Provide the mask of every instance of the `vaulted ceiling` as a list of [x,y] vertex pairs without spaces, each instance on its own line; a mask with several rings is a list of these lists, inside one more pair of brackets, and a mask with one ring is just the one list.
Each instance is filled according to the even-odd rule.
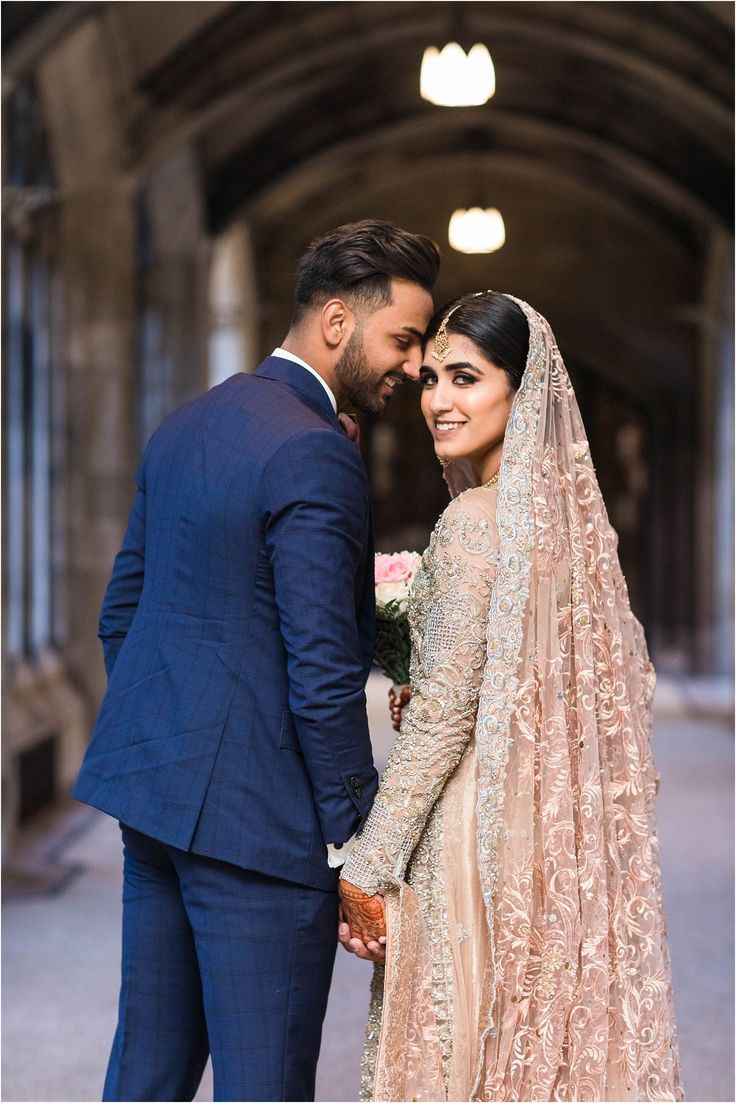
[[[60,188],[93,249],[111,196],[124,215],[123,272],[141,296],[156,287],[166,367],[199,390],[206,382],[207,295],[209,235],[234,231],[222,244],[253,255],[232,277],[256,354],[270,352],[289,324],[294,264],[312,236],[364,216],[386,218],[439,240],[445,252],[435,300],[488,287],[520,295],[548,316],[575,382],[606,500],[622,533],[621,553],[637,604],[658,624],[663,645],[688,651],[700,622],[709,663],[713,658],[708,625],[721,595],[724,537],[714,544],[715,517],[726,533],[728,489],[717,469],[728,450],[729,294],[733,248],[733,5],[729,2],[498,0],[482,3],[411,0],[264,2],[134,0],[4,4],[4,89],[32,93],[36,78],[59,172]],[[377,532],[398,534],[400,525],[428,526],[445,503],[430,447],[417,416],[415,394],[405,387],[380,425],[365,425],[368,462],[382,453],[387,480],[375,477]],[[482,108],[432,107],[419,97],[419,67],[424,48],[454,39],[487,44],[496,65],[497,95]],[[491,255],[464,256],[449,249],[446,225],[455,206],[498,206],[506,220],[506,245]],[[129,363],[125,344],[111,378],[124,377]],[[83,223],[91,194],[97,216],[90,229]],[[139,269],[134,268],[134,227],[139,232]],[[622,459],[633,438],[642,455]],[[405,466],[415,489],[406,493]]]
[[[455,157],[499,155],[541,178],[555,176],[579,187],[611,193],[636,210],[670,224],[731,217],[732,103],[732,37],[726,25],[731,4],[681,3],[496,2],[492,3],[337,2],[109,5],[109,16],[139,62],[134,84],[140,96],[129,120],[132,155],[144,159],[184,131],[200,141],[207,173],[209,206],[213,222],[222,222],[275,187],[300,176],[299,193],[306,197],[325,186],[344,187],[408,165],[424,170],[424,176],[451,175]],[[418,96],[418,66],[424,46],[458,35],[468,42],[484,40],[492,50],[497,72],[498,95],[483,108],[444,110],[430,106]],[[176,19],[187,6],[210,16],[204,25],[191,24],[189,38],[160,58],[134,53],[137,37]]]
[[[185,142],[197,151],[209,224],[216,231],[242,215],[251,225],[265,298],[284,306],[295,258],[310,238],[331,225],[366,215],[383,215],[444,242],[452,207],[478,204],[500,206],[507,224],[507,247],[491,257],[447,256],[441,291],[493,286],[517,291],[551,312],[592,364],[609,373],[641,358],[650,365],[645,378],[655,385],[687,374],[687,316],[698,304],[711,236],[731,227],[733,196],[733,7],[730,3],[648,2],[355,2],[204,3],[20,4],[9,29],[14,48],[26,37],[54,34],[94,8],[104,21],[131,173],[144,180],[148,169]],[[418,73],[423,48],[451,38],[487,43],[496,66],[497,94],[483,108],[434,108],[418,96]],[[631,387],[640,382],[636,371],[628,372]]]

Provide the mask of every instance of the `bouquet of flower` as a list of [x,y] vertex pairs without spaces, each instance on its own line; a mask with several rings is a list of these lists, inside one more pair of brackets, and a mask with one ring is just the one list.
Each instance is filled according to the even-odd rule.
[[411,649],[408,616],[408,600],[410,588],[421,561],[419,553],[405,552],[390,554],[376,554],[375,559],[376,620],[376,641],[374,662],[393,683],[400,685],[408,684]]

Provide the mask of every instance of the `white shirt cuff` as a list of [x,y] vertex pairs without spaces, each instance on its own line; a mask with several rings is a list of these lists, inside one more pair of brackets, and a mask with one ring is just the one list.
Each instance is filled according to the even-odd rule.
[[343,865],[354,843],[356,836],[354,835],[345,843],[338,847],[333,844],[326,844],[328,864],[330,868],[338,868]]

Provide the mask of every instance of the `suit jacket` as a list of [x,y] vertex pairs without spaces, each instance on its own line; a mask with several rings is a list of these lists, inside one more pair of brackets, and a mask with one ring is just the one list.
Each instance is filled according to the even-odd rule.
[[374,634],[373,558],[368,480],[359,452],[343,431],[318,380],[286,358],[269,357],[253,375],[238,374],[171,414],[153,435],[141,461],[130,520],[102,606],[99,634],[104,648],[108,687],[73,795],[164,843],[319,888],[334,888],[338,873],[327,865],[325,843],[344,843],[365,820],[378,784],[368,732],[364,689],[372,658]]

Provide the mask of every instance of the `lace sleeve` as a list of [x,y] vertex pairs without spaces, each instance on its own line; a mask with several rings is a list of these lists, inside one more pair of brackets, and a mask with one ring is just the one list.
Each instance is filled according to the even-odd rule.
[[384,891],[402,877],[427,818],[444,785],[458,763],[474,731],[479,690],[486,653],[486,632],[498,544],[495,523],[496,495],[476,488],[454,500],[439,520],[412,593],[413,618],[412,695],[370,815],[345,864],[342,876],[369,894]]

